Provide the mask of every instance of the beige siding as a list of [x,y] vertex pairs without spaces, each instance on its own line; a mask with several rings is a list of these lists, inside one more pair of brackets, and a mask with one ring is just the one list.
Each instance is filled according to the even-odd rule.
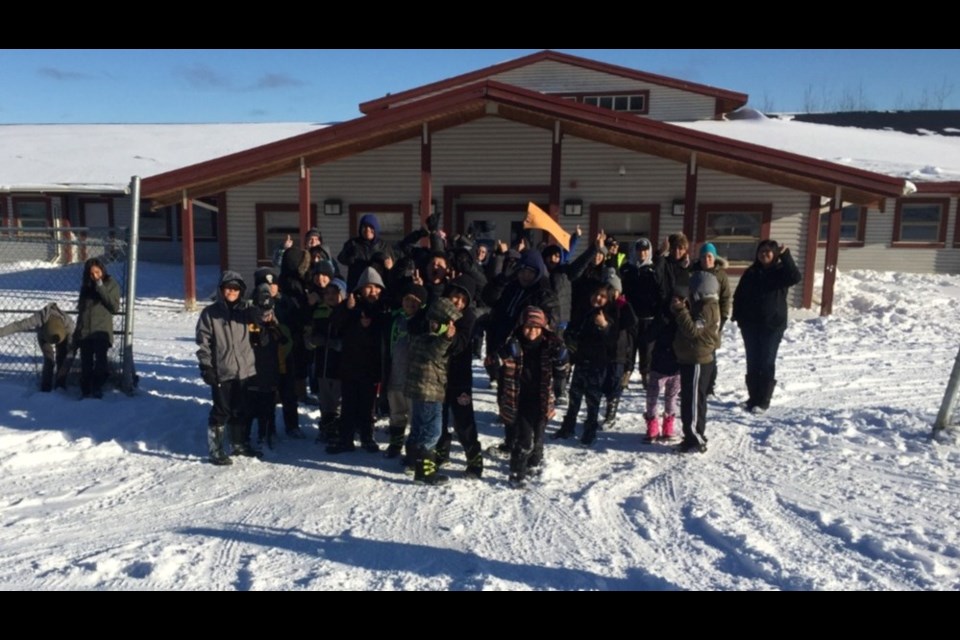
[[444,185],[549,185],[550,179],[552,132],[496,117],[486,117],[457,127],[440,131],[433,136],[432,159],[434,192],[440,194]]
[[[770,237],[780,243],[789,246],[792,255],[804,278],[809,276],[803,272],[806,253],[806,232],[810,198],[809,194],[780,186],[706,169],[699,169],[697,196],[698,204],[719,204],[723,203],[744,204],[772,204]],[[802,283],[792,289],[791,305],[801,306],[803,287]],[[732,276],[731,283],[734,287],[739,278]],[[698,247],[700,238],[691,239]],[[699,221],[694,235],[699,235]]]
[[[950,197],[946,243],[946,247],[942,249],[909,248],[893,247],[892,243],[896,201],[888,198],[883,210],[868,208],[865,231],[865,243],[863,247],[840,247],[838,265],[838,270],[866,269],[915,273],[960,273],[960,249],[952,246],[958,215],[958,198]],[[816,267],[818,273],[822,273],[825,248],[820,246],[817,256]],[[924,192],[923,197],[947,197],[946,194],[932,194]]]
[[[682,229],[682,218],[670,216],[673,200],[684,198],[686,165],[673,161],[567,135],[563,141],[561,201],[571,198],[584,200],[584,219],[561,218],[561,225],[572,228],[579,222],[588,231],[588,214],[592,205],[603,204],[651,204],[660,206],[659,235],[661,239]],[[621,238],[621,242],[629,242],[634,238]],[[621,176],[619,170],[622,165],[626,173]]]
[[[716,101],[714,97],[623,77],[550,60],[546,60],[484,78],[531,90],[546,93],[570,93],[624,91],[631,92],[646,90],[650,92],[648,118],[664,121],[684,121],[713,118]],[[427,98],[435,93],[417,97],[416,100]],[[408,100],[395,103],[399,105],[414,101]]]
[[490,79],[545,93],[568,93],[624,91],[649,91],[649,112],[647,116],[652,119],[664,121],[680,121],[706,119],[714,116],[716,102],[714,97],[640,81],[548,60],[496,75]]

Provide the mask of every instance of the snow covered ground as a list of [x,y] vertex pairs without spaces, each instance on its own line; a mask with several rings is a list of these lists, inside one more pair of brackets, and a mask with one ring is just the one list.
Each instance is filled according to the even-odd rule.
[[[954,437],[932,440],[931,429],[960,340],[960,276],[848,271],[839,275],[834,317],[823,319],[810,312],[795,313],[782,344],[774,406],[762,417],[741,412],[743,352],[734,326],[727,326],[720,355],[720,400],[711,404],[708,419],[709,453],[683,456],[642,442],[642,397],[631,386],[619,425],[586,451],[569,441],[547,441],[547,470],[524,491],[507,487],[505,460],[488,459],[483,481],[463,480],[463,452],[455,446],[449,486],[438,488],[414,486],[395,461],[361,451],[333,457],[313,442],[315,412],[301,410],[309,440],[284,440],[261,461],[246,458],[225,469],[204,463],[208,392],[198,376],[193,335],[197,314],[181,310],[179,267],[143,264],[139,278],[135,346],[140,385],[133,397],[114,391],[101,400],[78,400],[78,389],[48,394],[17,383],[0,383],[0,589],[195,590],[341,589],[440,590],[627,590],[631,589],[846,590],[957,590],[960,586],[960,446]],[[475,397],[483,442],[494,445],[503,433],[493,421],[494,401],[484,382]],[[200,272],[200,290],[213,291],[216,273]],[[75,291],[37,294],[73,302]]]

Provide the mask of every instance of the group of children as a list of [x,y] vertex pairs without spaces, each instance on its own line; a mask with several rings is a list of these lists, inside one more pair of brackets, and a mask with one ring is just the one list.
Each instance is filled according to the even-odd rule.
[[[339,266],[317,242],[306,251],[289,248],[281,257],[288,276],[299,286],[284,292],[284,273],[267,267],[255,273],[256,292],[246,300],[240,275],[224,271],[217,302],[203,310],[196,330],[202,377],[213,389],[214,406],[209,417],[211,462],[228,465],[224,436],[228,427],[234,455],[259,455],[250,442],[253,420],[259,420],[258,438],[269,445],[275,433],[275,405],[278,394],[283,404],[287,433],[296,438],[298,383],[309,376],[320,405],[319,436],[330,455],[355,451],[357,437],[364,452],[380,452],[373,430],[378,396],[389,411],[387,458],[400,458],[418,483],[437,485],[449,480],[437,470],[448,461],[452,427],[466,454],[466,477],[481,478],[484,464],[473,409],[473,364],[478,308],[485,300],[492,308],[487,319],[488,370],[493,372],[506,440],[499,448],[510,455],[510,484],[519,485],[542,464],[545,431],[572,364],[567,413],[555,438],[575,436],[581,403],[587,402],[581,443],[590,446],[601,428],[600,403],[606,399],[605,425],[610,425],[639,351],[647,398],[647,438],[673,438],[678,395],[684,435],[680,451],[705,451],[704,420],[706,390],[720,334],[717,277],[698,270],[685,291],[680,283],[671,289],[669,303],[650,311],[637,306],[627,293],[644,283],[642,269],[651,266],[649,240],[637,241],[638,263],[610,266],[602,232],[584,260],[594,260],[597,271],[586,281],[590,302],[572,314],[566,326],[558,326],[558,305],[541,252],[531,248],[511,252],[497,245],[498,267],[487,269],[488,283],[471,256],[425,249],[405,267],[383,258],[375,217],[364,216],[358,234],[337,258],[349,264],[351,286],[339,277]],[[666,395],[662,424],[656,410],[659,393]],[[287,418],[292,401],[292,425]]]

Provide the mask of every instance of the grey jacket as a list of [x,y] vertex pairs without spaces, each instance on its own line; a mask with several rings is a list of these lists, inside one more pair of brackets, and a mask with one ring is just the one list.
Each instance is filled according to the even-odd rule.
[[72,346],[72,342],[75,325],[73,320],[54,303],[49,303],[40,310],[25,318],[0,328],[0,338],[16,333],[37,331],[37,340],[42,344],[46,341],[44,328],[51,319],[59,320],[66,332],[66,339],[68,346]]
[[249,324],[259,322],[262,313],[246,300],[239,300],[231,309],[220,293],[216,302],[208,306],[201,312],[196,329],[197,355],[201,369],[210,366],[215,370],[218,383],[236,379],[243,380],[253,377],[256,373],[254,352],[250,340]]

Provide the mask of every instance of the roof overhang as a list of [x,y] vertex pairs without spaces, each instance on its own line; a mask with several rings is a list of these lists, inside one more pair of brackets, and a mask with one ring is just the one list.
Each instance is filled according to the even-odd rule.
[[832,196],[840,189],[844,200],[861,204],[874,203],[888,197],[899,197],[909,190],[908,181],[644,118],[571,102],[513,86],[486,80],[315,131],[143,179],[140,192],[157,207],[178,202],[185,196],[200,197],[259,180],[299,170],[300,165],[313,166],[421,135],[424,125],[433,132],[488,116],[496,116],[552,131],[558,122],[563,133],[684,163],[693,161],[699,166],[784,186],[808,193]]
[[0,193],[56,194],[66,193],[87,194],[112,194],[125,195],[129,194],[129,184],[98,184],[44,183],[31,183],[27,184],[0,184]]

